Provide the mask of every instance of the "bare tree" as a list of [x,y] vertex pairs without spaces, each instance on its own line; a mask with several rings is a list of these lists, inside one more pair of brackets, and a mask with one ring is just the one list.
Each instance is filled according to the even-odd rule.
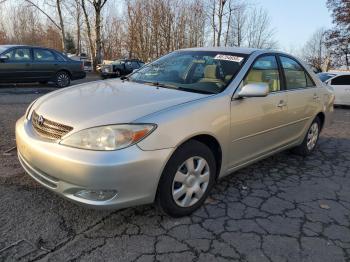
[[247,25],[247,44],[246,42],[247,47],[256,48],[260,48],[271,49],[277,47],[277,42],[273,39],[274,31],[271,27],[270,22],[270,18],[266,10],[259,8],[253,8],[248,16]]
[[81,4],[83,11],[86,25],[90,48],[94,71],[96,68],[96,66],[102,62],[102,45],[101,34],[102,20],[101,13],[103,8],[107,2],[107,0],[92,0],[87,2],[92,5],[94,12],[95,23],[94,25],[95,41],[93,41],[91,28],[91,24],[88,13],[86,5],[85,0],[81,0]]
[[47,17],[61,32],[61,36],[62,46],[63,50],[66,51],[65,34],[65,29],[64,25],[62,12],[61,7],[61,1],[63,0],[56,0],[56,9],[58,14],[59,20],[59,24],[56,22],[54,18],[50,15],[40,6],[31,0],[23,0],[26,2],[30,4],[30,6],[34,7]]
[[326,46],[326,35],[327,31],[325,29],[321,28],[316,31],[307,42],[303,48],[302,52],[304,60],[318,72],[327,71],[330,69],[331,64],[330,53],[327,47]]

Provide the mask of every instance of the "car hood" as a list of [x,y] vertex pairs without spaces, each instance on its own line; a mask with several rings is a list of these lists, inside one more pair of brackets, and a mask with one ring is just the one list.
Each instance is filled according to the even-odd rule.
[[139,118],[158,111],[177,105],[205,97],[209,95],[181,91],[170,89],[156,87],[137,83],[118,80],[110,80],[108,81],[98,81],[64,89],[46,95],[40,98],[35,104],[33,108],[38,114],[50,120],[74,127],[75,130],[102,125],[124,123],[129,123],[134,121]]

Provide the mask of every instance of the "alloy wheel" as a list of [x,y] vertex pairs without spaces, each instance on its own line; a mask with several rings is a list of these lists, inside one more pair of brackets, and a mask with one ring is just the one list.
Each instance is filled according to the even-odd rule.
[[65,87],[69,85],[70,79],[67,73],[61,72],[62,73],[58,73],[57,78],[57,85],[60,87]]
[[319,127],[317,123],[315,121],[311,126],[308,132],[307,139],[307,147],[309,151],[313,150],[317,142],[319,134]]
[[207,190],[210,178],[210,170],[209,166],[207,162],[204,158],[200,157],[191,157],[181,164],[176,173],[174,177],[172,188],[172,195],[175,202],[178,206],[183,207],[191,207],[201,199],[206,191]]

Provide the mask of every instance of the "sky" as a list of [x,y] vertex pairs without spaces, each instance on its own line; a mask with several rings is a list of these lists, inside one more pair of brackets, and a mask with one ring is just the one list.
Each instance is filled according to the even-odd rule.
[[330,13],[326,6],[326,0],[253,0],[253,2],[268,10],[271,20],[271,25],[275,30],[275,36],[279,43],[279,47],[285,51],[297,50],[301,48],[315,31],[320,28],[332,28],[332,21]]

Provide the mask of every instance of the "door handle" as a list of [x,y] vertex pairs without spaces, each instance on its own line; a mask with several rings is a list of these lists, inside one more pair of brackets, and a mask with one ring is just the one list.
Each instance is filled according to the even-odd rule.
[[314,93],[313,100],[318,101],[319,99],[319,98],[316,93],[315,95]]
[[281,100],[277,106],[277,107],[282,108],[288,105],[286,103],[284,100]]

